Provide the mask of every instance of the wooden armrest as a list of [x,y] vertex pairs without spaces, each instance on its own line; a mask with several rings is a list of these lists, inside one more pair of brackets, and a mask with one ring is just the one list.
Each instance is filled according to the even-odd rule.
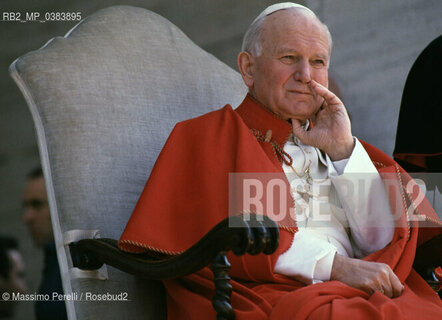
[[103,238],[99,239],[84,239],[69,244],[73,265],[81,269],[91,270],[100,268],[104,263],[119,269],[125,272],[153,280],[160,280],[176,278],[194,273],[210,264],[214,277],[216,291],[212,302],[218,314],[217,319],[234,319],[234,313],[230,304],[231,288],[228,273],[230,265],[226,257],[227,252],[231,250],[236,255],[250,254],[255,255],[261,253],[270,254],[275,251],[279,243],[279,230],[276,223],[266,216],[251,214],[245,220],[245,216],[232,216],[223,220],[213,228],[198,242],[182,254],[173,256],[154,256],[146,254],[135,254],[124,252],[117,247],[117,240]]

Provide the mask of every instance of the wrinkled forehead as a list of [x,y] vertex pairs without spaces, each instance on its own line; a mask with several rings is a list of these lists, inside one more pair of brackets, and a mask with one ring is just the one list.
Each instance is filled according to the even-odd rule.
[[319,19],[310,11],[299,8],[289,8],[272,13],[266,17],[263,23],[261,31],[261,42],[264,46],[269,45],[274,46],[280,39],[289,34],[300,37],[308,37],[325,45],[329,48],[330,45],[325,27]]

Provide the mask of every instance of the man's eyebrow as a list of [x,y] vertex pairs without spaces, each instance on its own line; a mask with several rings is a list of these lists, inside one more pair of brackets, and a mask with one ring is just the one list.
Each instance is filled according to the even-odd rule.
[[276,50],[275,49],[275,54],[279,54],[291,52],[289,53],[295,53],[296,51],[296,49],[287,47],[281,47]]
[[[288,53],[296,53],[297,51],[296,49],[287,47],[281,47],[275,50],[275,54],[278,55]],[[328,55],[320,53],[315,54],[316,57],[326,60],[328,60]]]
[[316,56],[322,59],[327,60],[328,58],[328,56],[326,55],[321,54],[317,54]]

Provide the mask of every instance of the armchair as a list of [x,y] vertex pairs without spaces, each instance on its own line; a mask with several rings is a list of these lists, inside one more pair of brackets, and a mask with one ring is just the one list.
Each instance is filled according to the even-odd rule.
[[[107,264],[96,270],[80,270],[81,263],[71,257],[70,243],[85,238],[119,238],[127,222],[165,140],[176,122],[217,109],[228,103],[236,107],[247,93],[239,74],[197,46],[169,21],[148,10],[126,6],[117,6],[101,10],[83,20],[63,37],[52,38],[40,49],[27,53],[12,63],[10,73],[26,99],[34,121],[41,160],[45,178],[57,252],[65,294],[86,292],[97,293],[127,293],[128,301],[111,302],[66,301],[68,319],[165,319],[165,301],[161,282],[154,280],[142,281]],[[112,246],[105,242],[96,242],[97,245]],[[211,256],[205,258],[205,263],[211,260]]]

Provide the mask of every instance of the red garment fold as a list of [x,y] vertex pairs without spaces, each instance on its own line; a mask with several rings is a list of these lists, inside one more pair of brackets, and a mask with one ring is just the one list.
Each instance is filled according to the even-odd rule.
[[[132,252],[154,251],[174,255],[187,250],[219,222],[229,215],[229,173],[283,173],[276,146],[283,147],[291,132],[290,124],[271,113],[248,95],[235,111],[228,105],[217,111],[177,124],[161,152],[133,213],[119,241],[120,249]],[[346,315],[355,315],[357,319],[425,319],[442,318],[442,304],[438,297],[425,282],[411,269],[417,245],[442,232],[442,224],[426,199],[420,199],[411,179],[392,159],[379,150],[363,142],[364,147],[383,178],[388,181],[390,202],[396,219],[396,227],[392,242],[385,248],[367,256],[366,260],[387,263],[405,285],[405,291],[399,298],[391,299],[377,292],[370,296],[363,292],[336,281],[306,286],[298,281],[273,273],[274,266],[279,256],[289,248],[297,231],[296,222],[288,212],[278,224],[280,228],[280,245],[273,255],[243,256],[239,257],[229,254],[233,290],[231,303],[238,319],[342,319]],[[164,281],[166,287],[169,319],[215,319],[215,314],[210,301],[214,292],[213,278],[209,269],[205,268],[199,272],[177,280]],[[252,131],[265,135],[270,129],[272,143],[257,139]],[[409,215],[423,217],[424,221],[409,221]],[[291,195],[287,194],[287,199],[293,205]]]

